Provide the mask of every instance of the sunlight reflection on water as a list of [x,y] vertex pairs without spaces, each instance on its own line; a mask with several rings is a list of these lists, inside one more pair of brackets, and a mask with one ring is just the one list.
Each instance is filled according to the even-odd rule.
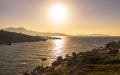
[[56,40],[53,41],[54,45],[53,50],[54,52],[53,53],[56,57],[61,56],[63,56],[63,49],[61,49],[65,47],[63,47],[64,45],[64,40],[60,39]]
[[64,49],[65,44],[64,46],[65,43],[63,42],[66,40],[62,40],[65,38],[58,36],[62,39],[59,39],[53,40],[53,45],[54,43],[53,50],[53,55],[57,57],[60,56],[64,56],[64,52],[65,54],[63,47]]

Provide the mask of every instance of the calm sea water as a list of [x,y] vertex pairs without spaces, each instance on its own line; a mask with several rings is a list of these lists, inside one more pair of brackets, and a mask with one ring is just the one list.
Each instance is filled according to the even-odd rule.
[[[116,41],[120,40],[120,37],[62,37],[62,39],[55,39],[44,41],[36,42],[32,42],[18,43],[8,46],[4,45],[0,45],[0,75],[15,75],[21,73],[21,72],[30,71],[36,67],[36,66],[40,65],[44,64],[43,65],[47,66],[51,65],[52,62],[59,56],[63,56],[63,57],[67,54],[71,54],[72,52],[76,52],[76,53],[80,51],[83,52],[93,50],[91,49],[96,48],[102,46],[107,43],[111,41]],[[40,57],[41,58],[45,58],[44,57],[49,59],[46,61],[41,61]]]

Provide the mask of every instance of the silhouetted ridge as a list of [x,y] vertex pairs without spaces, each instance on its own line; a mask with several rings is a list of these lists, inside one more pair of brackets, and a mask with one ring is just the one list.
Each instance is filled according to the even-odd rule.
[[40,32],[29,30],[23,27],[13,28],[15,27],[11,27],[7,28],[3,29],[3,30],[11,32],[23,33],[24,34],[36,36],[36,35],[43,36],[65,36],[67,35],[63,33],[53,32]]
[[20,33],[12,32],[11,32],[0,30],[0,43],[10,43],[23,42],[32,42],[34,41],[47,40],[43,38],[38,36],[32,36]]

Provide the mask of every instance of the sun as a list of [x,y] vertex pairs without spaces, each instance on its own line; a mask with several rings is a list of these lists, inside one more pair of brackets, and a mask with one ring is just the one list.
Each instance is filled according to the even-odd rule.
[[49,16],[52,21],[57,22],[64,22],[66,19],[68,15],[68,13],[67,9],[64,5],[60,4],[56,4],[52,6],[51,7],[49,11]]

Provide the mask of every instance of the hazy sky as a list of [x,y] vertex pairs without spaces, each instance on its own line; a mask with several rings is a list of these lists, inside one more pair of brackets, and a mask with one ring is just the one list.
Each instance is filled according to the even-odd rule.
[[[24,27],[28,29],[43,32],[47,32],[51,31],[58,32],[62,32],[70,34],[99,34],[97,33],[112,35],[120,35],[120,0],[0,0],[0,28],[9,27]],[[57,4],[62,4],[65,9],[67,12],[67,16],[64,22],[58,23],[51,21],[52,18],[49,17],[49,13],[52,6],[56,5]]]

